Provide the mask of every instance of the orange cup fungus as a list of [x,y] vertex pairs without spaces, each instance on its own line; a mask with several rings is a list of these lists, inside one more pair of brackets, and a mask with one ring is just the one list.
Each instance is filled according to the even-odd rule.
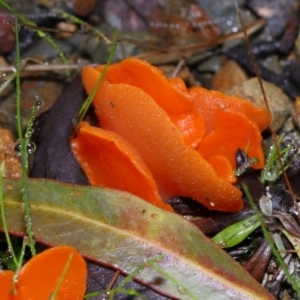
[[87,268],[84,260],[74,247],[68,246],[57,246],[44,251],[30,259],[21,269],[17,277],[15,287],[13,283],[15,273],[9,270],[0,272],[0,300],[30,300],[50,299],[53,293],[58,289],[55,299],[60,300],[79,300],[83,299],[86,290]]
[[[261,146],[261,132],[270,124],[266,109],[256,107],[244,99],[228,96],[216,91],[209,91],[200,87],[187,88],[182,80],[178,78],[167,79],[160,70],[144,61],[133,58],[128,58],[117,64],[109,66],[105,79],[97,91],[93,101],[95,111],[100,123],[100,128],[93,127],[85,122],[80,123],[77,136],[70,141],[73,152],[93,185],[103,186],[130,192],[166,210],[173,210],[161,200],[173,196],[186,196],[198,201],[210,209],[232,212],[242,209],[241,191],[231,184],[237,180],[233,172],[236,167],[235,155],[238,148],[242,149],[251,157],[258,158],[258,163],[253,167],[258,169],[264,167],[264,158]],[[84,67],[82,74],[83,84],[88,94],[94,89],[105,66],[94,67]]]

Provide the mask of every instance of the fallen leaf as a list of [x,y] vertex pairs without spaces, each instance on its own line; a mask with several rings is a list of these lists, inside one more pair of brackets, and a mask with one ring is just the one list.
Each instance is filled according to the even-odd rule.
[[251,257],[243,266],[256,280],[260,282],[263,278],[264,275],[266,271],[266,269],[269,264],[270,259],[272,254],[272,250],[270,245],[267,241],[263,241],[261,245],[259,247]]
[[281,222],[284,227],[288,232],[297,237],[300,238],[300,227],[292,215],[290,214],[274,210],[273,212],[273,216],[278,218]]
[[297,237],[288,232],[287,230],[283,229],[282,231],[291,243],[293,246],[299,258],[300,258],[300,238]]
[[[194,295],[196,299],[274,299],[271,295],[252,278],[242,267],[206,237],[192,224],[180,216],[160,209],[128,193],[90,186],[81,186],[66,184],[44,179],[28,179],[28,196],[30,203],[32,228],[37,241],[52,245],[68,244],[77,248],[84,256],[118,269],[125,273],[131,273],[146,260],[159,254],[164,256],[158,265]],[[24,217],[22,203],[21,181],[4,179],[3,191],[5,212],[9,231],[16,234],[24,234],[25,230]],[[169,279],[162,276],[151,267],[143,269],[136,278],[153,289],[177,299],[189,299],[188,295],[182,294],[182,289]]]

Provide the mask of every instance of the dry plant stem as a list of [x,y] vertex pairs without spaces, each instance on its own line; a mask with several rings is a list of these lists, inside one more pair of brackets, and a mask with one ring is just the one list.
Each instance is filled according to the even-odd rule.
[[181,59],[176,66],[176,67],[171,76],[171,78],[173,78],[177,76],[184,65],[185,64],[185,60],[183,59]]
[[246,32],[248,36],[254,33],[260,29],[264,26],[266,22],[263,20],[257,20],[247,26],[244,26],[243,29],[235,33],[231,33],[224,36],[222,36],[213,42],[209,43],[191,43],[187,45],[183,45],[175,46],[169,48],[170,50],[179,51],[184,51],[190,50],[192,51],[188,54],[191,55],[200,51],[198,50],[204,50],[208,48],[212,48],[224,43],[225,42],[226,42],[244,38],[244,31]]
[[[34,31],[39,30],[52,33],[57,33],[62,31],[59,30],[50,28],[40,27],[39,27],[35,25],[29,24],[25,24],[19,23],[19,27],[24,29],[28,31]],[[7,24],[14,25],[15,25],[14,21],[7,21]],[[64,32],[70,33],[74,33],[75,32],[63,31]]]
[[268,112],[270,120],[270,125],[269,125],[272,135],[272,139],[273,141],[280,166],[286,185],[291,195],[294,202],[294,208],[297,212],[298,219],[299,218],[300,218],[299,212],[299,208],[297,204],[296,198],[292,189],[290,183],[286,174],[282,159],[278,142],[278,137],[275,131],[273,119],[270,108],[268,100],[266,96],[266,95],[260,74],[257,66],[255,58],[253,54],[252,50],[247,33],[244,26],[240,10],[238,6],[236,1],[235,0],[236,10],[237,8],[237,13],[244,35],[247,46],[250,56],[251,61],[260,86],[261,91],[263,96],[264,102]]
[[[172,61],[176,61],[182,58],[189,58],[194,55],[197,55],[200,51],[211,49],[226,42],[234,40],[244,38],[243,31],[239,31],[236,33],[232,33],[221,37],[212,43],[202,43],[204,42],[196,43],[192,43],[185,45],[176,46],[165,48],[156,46],[150,43],[136,41],[136,40],[124,38],[119,38],[118,41],[122,42],[126,42],[146,47],[154,50],[152,51],[144,52],[134,56],[138,58],[145,59],[163,53],[168,53],[173,56]],[[264,26],[266,22],[263,20],[259,20],[252,23],[245,28],[247,35],[251,35]]]
[[109,284],[107,288],[107,290],[111,290],[113,286],[120,274],[120,272],[118,269],[114,274],[114,275]]
[[[169,47],[160,47],[147,42],[141,42],[134,39],[126,38],[122,38],[122,37],[117,39],[117,42],[122,42],[129,43],[140,46],[145,47],[147,47],[157,51],[160,53],[162,52],[165,53],[169,53],[171,49],[173,49],[173,47],[167,48]],[[188,54],[179,50],[174,49],[175,50],[171,52],[174,54],[176,54],[181,57],[189,57],[190,54]],[[145,53],[143,53],[135,56],[135,57],[139,57],[139,55],[143,55]],[[184,50],[186,49],[181,49]],[[202,50],[201,48],[200,50]]]
[[[38,28],[34,22],[29,19],[25,17],[17,11],[12,8],[5,0],[0,0],[0,5],[1,5],[9,11],[15,15],[15,17],[20,19],[27,26],[32,27],[36,27],[36,29],[37,35],[45,40],[54,48],[61,59],[63,63],[67,63],[66,57],[60,48],[51,37],[46,35],[43,31]],[[19,30],[21,26],[20,25],[13,22],[15,30],[17,31]],[[68,78],[69,74],[70,73],[66,69],[65,73]],[[7,22],[10,23],[10,21]]]
[[[19,23],[19,27],[24,29],[28,31],[36,31],[38,30],[43,32],[52,33],[64,33],[82,35],[90,35],[86,32],[76,31],[72,31],[56,29],[45,27],[41,27],[34,25],[29,24],[25,24]],[[13,21],[7,21],[7,24],[15,25]],[[111,44],[111,42],[107,39],[105,37],[105,41],[107,44]],[[92,28],[89,24],[88,28],[92,29],[93,27]],[[102,34],[101,37],[102,39]]]
[[[76,17],[68,13],[67,13],[60,9],[54,8],[53,11],[58,14],[62,16],[62,17],[70,20],[76,24],[78,24],[85,27],[86,28],[96,35],[98,35],[106,44],[111,45],[112,43],[112,41],[107,38],[104,34],[97,29],[87,23]],[[73,33],[77,34],[77,33],[86,35],[88,33],[86,32],[74,32],[62,30],[57,29],[59,30],[56,30],[57,33],[62,32]]]
[[[192,55],[198,53],[198,52],[209,48],[213,48],[216,46],[228,41],[239,39],[243,38],[243,32],[239,31],[236,33],[231,33],[227,35],[221,37],[213,42],[205,43],[206,42],[194,43],[190,43],[186,45],[182,45],[169,47],[161,47],[154,45],[151,43],[144,42],[140,42],[134,39],[126,38],[122,38],[122,37],[117,40],[119,42],[125,42],[150,48],[157,51],[167,53],[172,52],[172,54],[177,54],[178,56],[187,58]],[[250,35],[258,30],[264,26],[265,21],[259,20],[251,24],[246,28],[248,35]],[[148,54],[146,53],[148,52],[140,54],[141,55]],[[139,58],[139,55],[135,56]]]
[[117,35],[117,31],[115,30],[114,34],[113,41],[110,52],[109,57],[106,64],[104,69],[101,75],[97,84],[94,89],[85,101],[80,109],[80,110],[76,119],[77,123],[77,125],[74,131],[71,136],[74,137],[78,128],[78,124],[82,121],[97,91],[105,77],[108,67],[109,66],[111,62],[116,49],[116,43]]
[[[73,70],[80,69],[87,65],[95,67],[99,65],[100,64],[75,64],[77,63],[71,64],[50,64],[42,62],[39,62],[39,64],[28,64],[27,61],[23,68],[22,66],[21,72],[26,71],[34,72],[37,71],[56,71],[69,70]],[[0,67],[0,72],[15,72],[15,67],[13,66],[2,66],[4,67]]]
[[294,278],[290,273],[288,267],[283,258],[279,253],[274,243],[273,238],[270,234],[266,227],[264,220],[264,219],[258,210],[250,193],[247,186],[246,185],[242,183],[241,185],[244,192],[253,210],[257,216],[260,222],[262,231],[265,238],[271,247],[273,254],[277,260],[280,266],[284,272],[287,278],[288,282],[289,282],[299,298],[300,295],[300,290],[295,279]]
[[[12,73],[14,74],[11,74],[7,77],[2,76],[4,77],[0,80],[1,82],[3,78],[4,79],[6,80],[4,81],[2,85],[1,83],[0,90],[0,95],[6,87],[15,79],[16,75],[16,73]],[[13,66],[12,68],[14,68]]]

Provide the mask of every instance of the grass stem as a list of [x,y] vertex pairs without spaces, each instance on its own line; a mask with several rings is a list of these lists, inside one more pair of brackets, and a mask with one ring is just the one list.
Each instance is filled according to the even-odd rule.
[[299,298],[300,298],[300,288],[290,273],[287,266],[284,261],[276,247],[274,243],[273,239],[267,229],[263,218],[259,212],[249,191],[248,188],[245,184],[241,184],[244,192],[261,225],[261,227],[264,237],[269,244],[272,250],[272,252],[286,276],[288,281],[289,282]]
[[22,195],[24,204],[25,218],[26,229],[29,240],[29,245],[32,255],[36,254],[31,222],[30,213],[30,209],[28,195],[27,179],[28,163],[28,155],[27,150],[26,139],[23,139],[22,128],[21,103],[20,77],[20,54],[19,47],[18,18],[16,15],[14,27],[15,28],[16,44],[16,101],[17,121],[17,125],[18,137],[20,142],[21,148],[21,156],[22,178]]
[[12,257],[15,267],[16,269],[18,265],[18,261],[15,254],[11,241],[8,231],[6,220],[5,211],[4,211],[3,192],[3,178],[5,162],[4,160],[0,165],[0,208],[1,218],[3,229],[8,247],[9,252]]

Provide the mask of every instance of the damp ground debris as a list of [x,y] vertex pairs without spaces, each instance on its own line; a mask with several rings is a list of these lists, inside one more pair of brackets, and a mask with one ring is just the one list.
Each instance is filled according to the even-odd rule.
[[[299,299],[300,281],[299,247],[300,243],[299,207],[300,187],[300,53],[299,22],[300,0],[256,1],[235,1],[240,8],[244,26],[242,30],[234,1],[184,0],[150,1],[145,0],[99,1],[46,1],[32,0],[21,3],[16,0],[4,1],[0,0],[0,33],[2,37],[0,48],[0,162],[5,161],[4,177],[17,178],[23,173],[18,162],[20,144],[16,119],[16,90],[15,81],[16,61],[15,34],[13,30],[16,14],[19,22],[20,85],[22,118],[21,123],[26,140],[29,159],[29,177],[47,178],[68,183],[87,185],[88,179],[72,154],[69,141],[76,124],[76,117],[86,97],[80,76],[82,68],[87,65],[97,66],[106,63],[109,57],[115,29],[118,30],[116,48],[112,62],[119,62],[128,57],[135,57],[146,61],[157,67],[169,78],[180,77],[187,87],[198,86],[247,99],[257,106],[264,106],[264,101],[251,59],[243,31],[247,33],[252,50],[265,90],[279,143],[281,164],[269,129],[264,130],[262,143],[265,159],[265,167],[262,171],[254,169],[255,159],[248,157],[244,149],[239,149],[236,153],[237,188],[246,187],[254,203],[243,193],[244,208],[240,212],[229,213],[210,210],[189,198],[177,196],[170,198],[167,202],[176,213],[183,216],[216,242],[276,299]],[[105,292],[95,295],[90,294],[92,299],[129,299],[141,297],[148,299],[170,299],[135,281],[106,267],[88,260],[87,294],[97,291],[107,291],[112,280],[114,287],[119,286],[119,291],[112,296]],[[0,261],[2,269],[9,269],[12,263],[4,233],[0,233]],[[264,234],[253,205],[257,210],[281,258],[287,267],[289,276],[284,272]],[[21,251],[22,239],[12,235],[12,244],[17,254]],[[89,109],[85,118],[92,125],[99,124],[93,110]],[[283,165],[291,190],[287,186],[283,174]],[[46,247],[38,243],[37,251]],[[25,260],[30,258],[29,250],[25,255]],[[30,130],[26,132],[26,126],[32,123]]]

